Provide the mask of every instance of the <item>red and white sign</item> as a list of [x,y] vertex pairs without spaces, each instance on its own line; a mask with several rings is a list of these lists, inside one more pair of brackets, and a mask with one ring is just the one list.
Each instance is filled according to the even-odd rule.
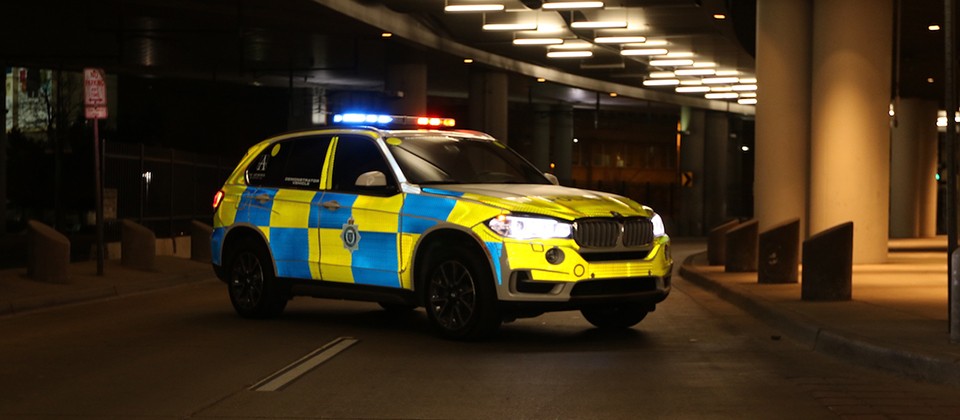
[[103,69],[97,68],[84,68],[84,93],[85,115],[86,119],[102,119],[107,118],[107,105],[106,86]]

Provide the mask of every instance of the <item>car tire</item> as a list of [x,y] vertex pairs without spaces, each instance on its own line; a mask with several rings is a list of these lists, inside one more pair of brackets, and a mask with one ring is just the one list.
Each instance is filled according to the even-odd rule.
[[642,321],[646,316],[649,311],[646,305],[635,303],[623,303],[619,304],[596,306],[582,309],[581,312],[585,319],[593,325],[602,329],[626,329],[632,327]]
[[496,291],[494,287],[491,271],[485,261],[479,258],[476,252],[462,246],[442,246],[433,248],[425,273],[426,277],[423,282],[425,291],[424,301],[428,317],[436,329],[443,337],[461,340],[474,340],[488,337],[496,331],[502,322],[498,309]]
[[279,280],[275,277],[272,262],[263,244],[250,240],[239,243],[230,256],[228,266],[228,290],[231,302],[236,312],[246,318],[260,319],[274,317],[282,313],[289,299]]

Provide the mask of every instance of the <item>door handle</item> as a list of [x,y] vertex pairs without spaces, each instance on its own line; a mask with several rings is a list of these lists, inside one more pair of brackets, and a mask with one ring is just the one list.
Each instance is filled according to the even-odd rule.
[[268,201],[272,198],[270,195],[266,194],[260,194],[254,197],[254,199],[260,203],[264,203]]
[[336,210],[340,208],[342,206],[335,200],[331,200],[329,201],[323,202],[322,205],[323,207],[329,210]]

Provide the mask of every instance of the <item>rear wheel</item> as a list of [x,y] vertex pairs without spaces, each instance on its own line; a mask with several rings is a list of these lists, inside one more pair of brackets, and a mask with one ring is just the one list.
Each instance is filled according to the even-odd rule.
[[434,249],[426,272],[425,287],[426,310],[429,318],[439,332],[447,338],[460,339],[476,339],[489,336],[500,326],[501,320],[497,305],[497,299],[490,271],[486,264],[470,250],[464,247],[439,247]]
[[228,264],[229,270],[229,276],[228,289],[231,302],[236,312],[240,315],[247,318],[267,318],[279,315],[285,308],[287,301],[287,297],[281,284],[274,275],[271,262],[264,246],[253,241],[243,241],[232,253]]
[[649,311],[647,305],[636,303],[623,303],[617,304],[591,307],[582,309],[581,312],[585,319],[593,325],[602,329],[624,329],[629,328],[637,324],[643,320]]

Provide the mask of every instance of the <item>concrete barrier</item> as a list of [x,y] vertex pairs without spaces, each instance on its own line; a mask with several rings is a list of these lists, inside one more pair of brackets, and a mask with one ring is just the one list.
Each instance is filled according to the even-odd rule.
[[70,243],[67,237],[51,227],[31,219],[28,223],[28,235],[27,246],[28,250],[27,269],[27,276],[38,281],[57,283],[66,283],[69,279],[68,268],[70,261]]
[[212,227],[195,220],[191,224],[191,232],[190,255],[192,260],[203,262],[211,262],[211,238],[213,231]]
[[797,218],[772,227],[766,231],[759,234],[758,267],[758,283],[765,284],[797,283],[799,278],[799,240],[800,220]]
[[725,255],[724,260],[725,272],[757,272],[757,262],[758,220],[749,220],[738,225],[728,230],[725,235]]
[[723,265],[725,262],[725,236],[727,231],[739,224],[739,220],[734,219],[715,227],[709,231],[707,253],[709,265]]
[[853,222],[848,222],[816,234],[803,242],[801,298],[806,301],[844,301],[852,299]]
[[121,265],[137,269],[149,271],[155,270],[156,243],[155,234],[147,228],[128,219],[121,220]]

